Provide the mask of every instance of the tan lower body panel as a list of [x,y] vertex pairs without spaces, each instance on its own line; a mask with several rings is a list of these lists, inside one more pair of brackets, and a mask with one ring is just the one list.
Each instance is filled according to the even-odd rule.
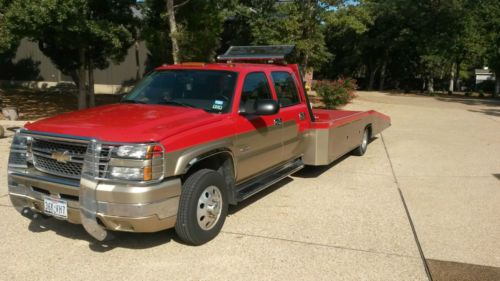
[[316,166],[323,165],[327,165],[359,146],[361,143],[364,131],[367,126],[371,126],[371,133],[372,137],[380,133],[381,131],[390,126],[390,122],[372,115],[369,115],[365,117],[337,127],[321,129],[313,129],[309,130],[306,139],[306,150],[303,158],[304,164]]
[[[97,211],[95,216],[99,223],[109,230],[133,232],[154,232],[174,227],[180,195],[180,179],[165,181],[154,186],[140,187],[130,187],[116,186],[112,188],[110,183],[103,184],[102,189],[97,184]],[[51,196],[58,198],[63,194],[74,194],[75,187],[65,187],[61,184],[51,187],[52,183],[25,178],[20,175],[9,175],[9,194],[13,206],[20,212],[27,208],[36,213],[44,213],[44,197]],[[67,199],[67,221],[76,224],[82,224],[81,207],[79,201]],[[50,194],[40,193],[40,189],[50,192]],[[114,194],[113,190],[119,191]]]

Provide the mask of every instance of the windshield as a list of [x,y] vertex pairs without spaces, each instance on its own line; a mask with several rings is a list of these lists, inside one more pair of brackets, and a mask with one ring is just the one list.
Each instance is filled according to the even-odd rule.
[[199,70],[167,70],[154,72],[141,81],[129,94],[124,97],[123,102],[150,104],[157,104],[179,106],[190,107],[202,109],[208,112],[221,113],[227,113],[230,109],[232,102],[237,75],[235,72],[223,71]]

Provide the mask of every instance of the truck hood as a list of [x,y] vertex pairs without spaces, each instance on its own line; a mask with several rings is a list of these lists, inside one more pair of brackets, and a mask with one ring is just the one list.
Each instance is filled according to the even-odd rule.
[[125,104],[113,104],[89,109],[66,113],[24,125],[26,129],[33,131],[68,135],[93,138],[103,141],[118,142],[145,142],[160,141],[172,135],[208,124],[221,121],[224,115],[207,113],[203,110],[193,108],[163,105]]

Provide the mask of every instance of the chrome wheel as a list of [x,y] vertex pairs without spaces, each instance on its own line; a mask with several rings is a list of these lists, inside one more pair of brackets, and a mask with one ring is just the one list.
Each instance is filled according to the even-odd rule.
[[197,213],[197,221],[199,226],[204,230],[209,230],[213,228],[217,223],[221,215],[223,203],[221,192],[218,187],[214,186],[209,186],[202,192],[198,200]]
[[368,130],[365,130],[364,133],[362,141],[361,147],[363,151],[366,151],[368,143]]

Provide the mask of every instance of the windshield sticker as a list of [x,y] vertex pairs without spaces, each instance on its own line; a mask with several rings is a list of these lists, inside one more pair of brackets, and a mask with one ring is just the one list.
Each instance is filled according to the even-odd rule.
[[215,100],[213,106],[212,104],[212,109],[222,111],[224,106],[222,105],[224,105],[224,101],[219,100]]

